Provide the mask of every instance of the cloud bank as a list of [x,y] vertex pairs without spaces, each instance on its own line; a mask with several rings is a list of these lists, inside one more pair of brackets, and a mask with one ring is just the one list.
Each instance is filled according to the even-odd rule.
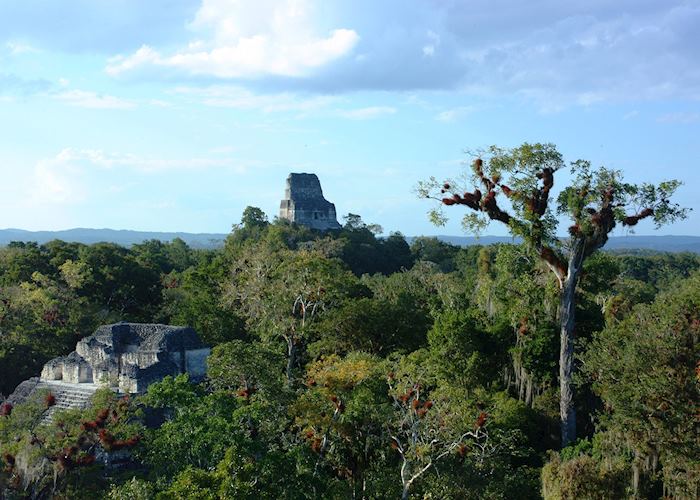
[[145,45],[129,56],[117,56],[111,59],[106,69],[108,74],[115,76],[149,67],[158,67],[190,75],[211,76],[222,78],[253,78],[267,75],[297,77],[308,75],[311,70],[321,67],[350,53],[359,40],[358,34],[352,29],[336,28],[326,35],[317,34],[313,21],[313,10],[311,2],[303,0],[266,0],[254,2],[225,0],[204,0],[190,27],[196,35],[202,35],[209,38],[192,40],[185,49],[166,55],[151,47]]
[[212,79],[239,82],[258,92],[300,91],[324,93],[351,92],[361,90],[456,90],[478,95],[516,95],[555,107],[560,103],[587,105],[602,101],[634,99],[700,98],[700,28],[700,2],[693,0],[667,2],[636,0],[573,2],[541,0],[525,3],[514,0],[445,0],[421,1],[415,0],[357,1],[264,0],[253,3],[240,0],[203,0],[188,24],[189,38],[175,51],[146,44],[129,54],[112,57],[106,67],[107,73],[124,78],[162,78],[192,81]]

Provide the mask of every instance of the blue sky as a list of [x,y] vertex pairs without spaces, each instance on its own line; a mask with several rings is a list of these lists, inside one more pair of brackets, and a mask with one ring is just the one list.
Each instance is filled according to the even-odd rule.
[[[568,160],[589,159],[595,164],[623,170],[630,181],[685,180],[676,201],[695,210],[688,220],[663,229],[660,234],[700,234],[698,185],[700,161],[700,1],[619,0],[615,1],[505,0],[255,0],[0,0],[0,226],[35,230],[79,227],[227,233],[248,204],[261,207],[271,218],[276,215],[288,172],[316,172],[339,215],[358,212],[365,220],[405,234],[461,234],[458,209],[445,229],[431,226],[425,214],[431,205],[412,192],[420,179],[453,177],[463,169],[464,151],[490,145],[515,146],[523,142],[555,142]],[[651,224],[638,226],[637,234],[654,234]],[[492,226],[488,234],[504,234],[503,228]]]

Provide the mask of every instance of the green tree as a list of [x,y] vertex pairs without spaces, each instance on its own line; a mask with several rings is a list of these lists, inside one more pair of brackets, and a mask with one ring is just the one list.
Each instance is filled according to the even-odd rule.
[[212,386],[218,389],[234,392],[241,397],[248,399],[256,394],[267,400],[278,398],[284,392],[283,381],[283,376],[285,365],[283,356],[278,352],[258,343],[236,340],[216,346],[208,360],[208,373]]
[[387,397],[386,371],[382,361],[369,354],[354,352],[344,358],[334,355],[326,357],[310,365],[306,373],[308,390],[304,392],[290,409],[295,416],[295,423],[314,452],[318,454],[318,460],[331,467],[335,473],[349,482],[352,498],[363,498],[367,491],[373,489],[368,474],[371,465],[381,454],[386,443],[383,426],[391,414],[391,406]]
[[232,232],[227,238],[225,245],[226,250],[225,253],[230,254],[235,254],[239,252],[241,247],[246,244],[250,244],[268,236],[268,231],[270,226],[266,214],[260,209],[256,207],[247,206],[242,213],[241,222],[233,225]]
[[174,268],[170,261],[167,249],[169,245],[158,240],[152,239],[143,242],[135,244],[129,249],[129,253],[136,261],[140,267],[147,268],[155,272],[159,275],[171,272]]
[[381,240],[381,249],[384,256],[385,263],[382,272],[386,274],[391,274],[405,269],[409,269],[413,266],[414,260],[410,248],[403,235],[399,232],[392,232],[388,238]]
[[341,257],[351,270],[357,275],[381,273],[387,275],[405,269],[409,269],[413,264],[414,260],[410,248],[403,235],[398,232],[393,232],[386,238],[378,238],[377,235],[382,233],[382,228],[375,224],[365,224],[359,215],[349,214],[343,218],[347,221],[341,231],[334,235],[343,243]]
[[[109,243],[99,243],[81,248],[79,261],[90,270],[89,277],[80,289],[80,293],[92,302],[101,305],[111,316],[111,320],[120,320],[149,321],[156,313],[162,302],[161,283],[161,273],[158,267],[138,258],[127,249],[118,245]],[[149,244],[146,248],[152,248]]]
[[676,498],[696,498],[700,485],[699,463],[700,449],[697,438],[697,407],[700,395],[700,275],[696,274],[686,280],[677,282],[674,288],[659,295],[652,304],[637,305],[631,314],[621,321],[612,321],[591,343],[583,356],[583,370],[593,381],[593,389],[603,400],[606,410],[600,417],[600,428],[606,431],[606,439],[612,447],[628,451],[632,457],[635,490],[640,486],[640,475],[646,470],[653,475],[653,465],[657,463],[661,466],[664,485]]
[[250,230],[256,227],[263,228],[268,225],[268,220],[267,216],[261,209],[256,207],[249,206],[244,209],[241,220],[241,224],[244,229]]
[[344,299],[331,313],[324,316],[318,324],[319,333],[313,342],[309,344],[309,353],[313,359],[323,355],[344,354],[357,350],[384,356],[394,351],[409,352],[419,347],[424,343],[429,321],[426,313],[418,308],[408,297],[402,296],[400,300],[395,301],[383,299],[365,297]]
[[196,259],[196,253],[189,247],[185,241],[180,238],[175,238],[168,244],[165,249],[168,260],[173,269],[179,271],[183,271],[194,264]]
[[132,476],[132,479],[124,483],[118,485],[116,484],[111,485],[106,497],[109,500],[150,500],[154,498],[154,487],[152,483]]
[[419,350],[407,356],[393,360],[393,370],[388,374],[389,392],[393,402],[394,414],[386,424],[391,446],[400,458],[399,475],[403,499],[408,499],[411,492],[424,477],[443,463],[456,456],[475,461],[483,461],[494,455],[499,447],[489,440],[487,429],[488,417],[486,412],[477,412],[476,417],[473,409],[463,406],[466,399],[461,391],[458,397],[436,390],[436,376],[431,371],[426,352]]
[[239,309],[245,318],[250,330],[265,342],[271,343],[281,338],[286,343],[287,359],[287,380],[290,385],[295,378],[294,371],[298,364],[301,352],[313,337],[315,323],[326,310],[341,302],[343,298],[354,295],[359,289],[357,281],[339,260],[327,258],[318,252],[306,250],[291,251],[284,248],[276,250],[264,241],[251,247],[234,263],[233,278],[226,286],[227,299],[230,305]]
[[487,316],[493,325],[510,326],[512,335],[505,349],[510,351],[512,366],[507,369],[507,386],[514,388],[520,399],[533,406],[538,395],[543,394],[555,379],[559,345],[555,327],[557,296],[556,286],[545,268],[531,250],[522,245],[501,244],[494,247],[484,247],[480,253],[479,275],[474,288],[473,300]]
[[551,460],[543,467],[541,475],[542,483],[542,495],[545,500],[576,500],[580,499],[613,500],[624,498],[631,498],[627,494],[627,485],[624,479],[625,468],[618,461],[606,466],[588,454],[582,454],[567,460],[562,461],[559,455],[553,454]]
[[12,242],[5,248],[0,248],[0,284],[5,285],[17,284],[23,282],[29,281],[34,272],[39,272],[43,274],[50,274],[50,267],[44,254],[40,246],[34,242]]
[[[135,420],[135,408],[127,398],[118,398],[110,389],[100,389],[91,397],[91,406],[86,409],[59,410],[53,413],[51,423],[40,423],[43,414],[52,403],[52,395],[46,391],[37,391],[28,400],[12,409],[11,414],[0,416],[0,452],[5,466],[0,474],[0,494],[4,498],[68,498],[87,499],[96,497],[105,484],[102,466],[97,456],[109,461],[112,453],[121,450],[133,450],[139,443],[143,427]],[[11,479],[3,485],[4,476],[8,471]]]
[[28,281],[0,288],[0,393],[9,394],[19,382],[37,374],[43,364],[51,358],[67,353],[75,346],[75,342],[98,325],[100,320],[99,310],[84,297],[79,296],[76,288],[80,283],[81,272],[78,266],[66,263],[61,268],[64,279],[54,279],[35,271]]
[[175,378],[167,377],[161,382],[149,386],[147,394],[140,400],[146,407],[163,410],[170,417],[156,429],[147,432],[144,442],[144,448],[140,453],[142,459],[149,467],[154,479],[162,478],[160,482],[165,482],[190,466],[202,469],[213,468],[222,460],[228,448],[233,442],[239,429],[230,416],[238,407],[236,396],[222,391],[205,393],[202,388],[190,383],[185,374]]
[[[654,185],[646,183],[638,185],[625,183],[621,171],[603,168],[593,169],[588,161],[580,160],[570,163],[572,182],[562,190],[558,198],[557,214],[571,217],[568,239],[557,238],[557,217],[550,204],[555,174],[566,166],[563,157],[552,144],[525,144],[512,149],[505,149],[494,146],[482,152],[473,163],[474,178],[485,192],[476,187],[472,192],[450,180],[441,185],[434,178],[419,185],[418,192],[421,197],[438,199],[444,206],[463,205],[472,211],[464,217],[463,224],[467,229],[482,230],[492,221],[503,223],[514,236],[519,236],[535,251],[556,277],[560,288],[560,356],[559,367],[561,434],[562,444],[566,445],[576,439],[576,419],[573,388],[576,291],[584,261],[607,242],[608,234],[620,223],[631,228],[644,218],[652,218],[657,227],[686,216],[687,211],[669,200],[681,182],[673,180]],[[437,210],[431,216],[435,223],[444,223],[444,216]],[[503,197],[507,198],[510,208],[500,203]]]
[[440,241],[437,237],[428,237],[422,236],[414,239],[411,244],[410,248],[411,252],[416,260],[430,261],[438,265],[443,272],[450,272],[456,269],[455,258],[460,251],[460,248],[454,245]]
[[470,391],[479,387],[487,387],[500,380],[507,357],[511,337],[510,330],[497,323],[490,326],[484,325],[474,310],[459,310],[451,309],[443,312],[438,316],[428,335],[429,347],[437,375],[444,380]]
[[169,323],[193,326],[205,343],[212,346],[238,338],[244,338],[244,321],[230,308],[226,307],[222,300],[223,289],[228,269],[220,253],[208,252],[199,256],[199,262],[180,273],[175,271],[163,277],[163,315]]
[[80,249],[85,246],[84,244],[72,242],[67,242],[60,240],[53,240],[43,245],[42,246],[46,254],[49,263],[52,269],[58,270],[62,264],[69,260],[74,261],[78,261]]

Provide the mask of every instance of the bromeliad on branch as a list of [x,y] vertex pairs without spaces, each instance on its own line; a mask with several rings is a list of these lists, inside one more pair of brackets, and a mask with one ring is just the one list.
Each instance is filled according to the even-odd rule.
[[[477,153],[472,165],[472,180],[479,185],[471,190],[452,181],[440,183],[434,178],[418,184],[419,197],[436,199],[441,204],[429,214],[433,222],[441,226],[446,220],[442,210],[443,206],[465,205],[470,211],[463,219],[464,228],[479,233],[493,220],[505,224],[513,236],[519,237],[534,250],[556,277],[560,290],[560,306],[559,313],[561,345],[559,365],[561,434],[563,447],[577,438],[572,379],[574,368],[573,354],[575,318],[576,288],[584,261],[607,242],[609,233],[619,224],[630,227],[645,219],[651,219],[657,228],[686,217],[688,210],[669,200],[681,183],[675,179],[657,184],[632,184],[624,182],[622,172],[605,168],[593,169],[589,161],[579,160],[570,163],[572,181],[558,194],[556,212],[551,208],[552,192],[555,185],[555,174],[567,166],[554,144],[525,144],[510,150],[494,146]],[[558,221],[562,215],[571,219],[567,237],[557,237]]]

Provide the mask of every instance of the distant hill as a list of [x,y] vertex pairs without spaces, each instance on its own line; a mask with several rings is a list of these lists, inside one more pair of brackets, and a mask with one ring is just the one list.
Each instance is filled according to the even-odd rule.
[[[6,245],[12,241],[33,241],[41,244],[55,239],[88,244],[100,242],[111,242],[126,246],[152,239],[167,241],[180,238],[193,248],[214,248],[222,246],[227,234],[219,233],[152,232],[133,231],[129,230],[97,229],[76,228],[62,231],[28,231],[17,229],[0,229],[0,246]],[[630,236],[611,237],[604,249],[615,251],[639,249],[663,252],[691,252],[700,254],[700,236],[639,236]],[[459,246],[482,245],[519,242],[510,237],[488,236],[474,237],[437,235],[440,240]],[[415,237],[407,237],[410,243]]]
[[164,241],[170,241],[176,238],[180,238],[193,248],[214,248],[222,245],[227,234],[203,233],[166,232],[148,232],[124,230],[76,228],[62,231],[28,231],[17,229],[8,229],[0,230],[0,245],[4,246],[13,241],[32,241],[41,244],[57,239],[65,241],[89,244],[100,242],[109,242],[127,246],[153,239]]

